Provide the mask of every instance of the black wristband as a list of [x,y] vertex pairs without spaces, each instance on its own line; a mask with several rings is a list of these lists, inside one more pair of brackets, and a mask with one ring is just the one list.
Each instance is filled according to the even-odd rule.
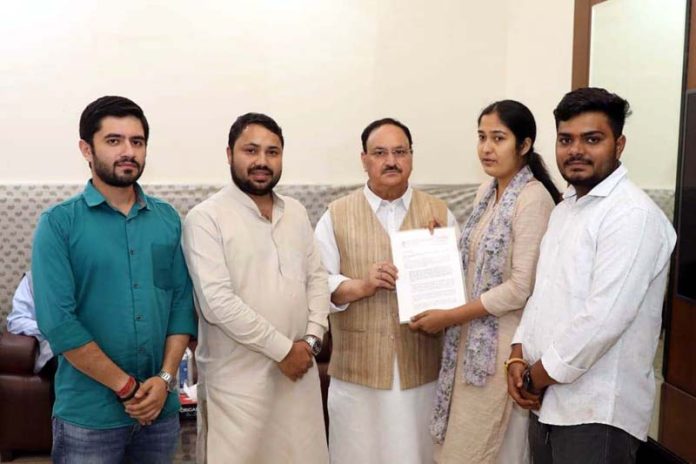
[[118,397],[117,395],[118,400],[120,403],[124,403],[132,399],[140,388],[140,382],[136,379],[135,387],[132,391],[131,393],[124,397]]

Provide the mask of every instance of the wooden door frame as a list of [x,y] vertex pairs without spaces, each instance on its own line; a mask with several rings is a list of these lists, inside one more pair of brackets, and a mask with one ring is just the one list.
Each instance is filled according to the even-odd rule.
[[574,13],[574,28],[573,49],[572,72],[572,90],[583,87],[589,86],[589,76],[591,31],[592,7],[607,0],[575,0]]

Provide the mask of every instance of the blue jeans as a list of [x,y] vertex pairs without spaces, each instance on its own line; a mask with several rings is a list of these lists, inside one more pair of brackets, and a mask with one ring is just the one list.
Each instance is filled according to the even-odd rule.
[[88,429],[71,424],[55,417],[53,419],[53,438],[52,461],[57,464],[119,464],[126,462],[149,464],[170,464],[173,460],[179,437],[179,422],[178,413],[157,421],[150,426],[132,425],[110,429]]

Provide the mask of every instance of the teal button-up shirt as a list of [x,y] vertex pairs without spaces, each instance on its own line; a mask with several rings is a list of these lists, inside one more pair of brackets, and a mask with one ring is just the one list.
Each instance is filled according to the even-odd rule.
[[[121,369],[141,380],[157,375],[162,366],[166,337],[175,334],[195,334],[196,327],[191,283],[180,246],[181,228],[180,219],[174,208],[159,199],[145,195],[140,187],[136,185],[138,199],[127,216],[110,206],[90,181],[82,193],[50,208],[41,215],[34,237],[32,260],[33,283],[38,325],[57,355],[94,341]],[[56,374],[54,416],[82,427],[100,429],[129,425],[136,422],[126,414],[113,391],[75,369],[63,356],[59,356],[59,366]],[[160,415],[165,417],[176,412],[179,406],[177,394],[171,392]]]

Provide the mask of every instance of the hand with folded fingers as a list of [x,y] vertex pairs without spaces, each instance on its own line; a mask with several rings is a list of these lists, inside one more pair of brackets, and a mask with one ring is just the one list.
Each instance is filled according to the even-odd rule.
[[435,228],[439,228],[443,226],[442,225],[438,220],[433,217],[428,222],[427,227],[429,230],[431,234],[433,234]]
[[125,411],[132,417],[137,420],[142,425],[149,425],[157,419],[166,401],[168,394],[167,385],[165,381],[158,376],[153,376],[141,383],[140,387],[132,399],[124,403]]
[[398,269],[390,262],[383,261],[381,262],[372,263],[368,272],[368,276],[364,279],[370,296],[374,295],[378,289],[383,288],[389,290],[394,290],[398,276]]
[[277,363],[278,367],[284,375],[294,382],[302,378],[307,371],[313,366],[313,357],[310,346],[304,340],[300,340],[294,342],[290,350],[283,360]]
[[531,409],[538,410],[541,405],[541,395],[536,395],[529,392],[524,389],[523,374],[527,368],[527,364],[523,362],[508,363],[507,372],[508,393],[511,397],[521,408],[529,410]]

